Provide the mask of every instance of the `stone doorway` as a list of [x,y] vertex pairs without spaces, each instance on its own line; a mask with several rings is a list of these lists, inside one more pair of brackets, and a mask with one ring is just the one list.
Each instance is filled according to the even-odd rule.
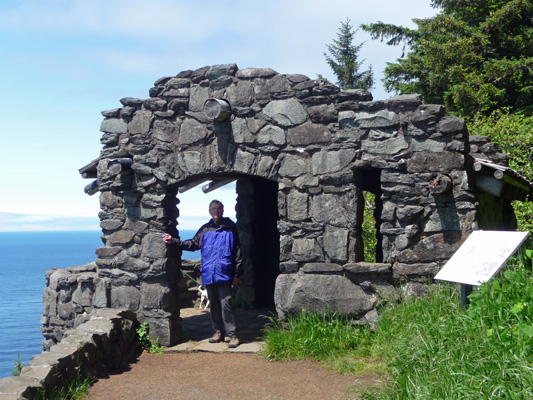
[[[236,220],[243,257],[242,274],[241,284],[235,288],[234,298],[238,306],[249,308],[267,308],[274,307],[274,296],[275,282],[279,272],[280,236],[277,227],[279,218],[278,207],[278,182],[256,177],[237,175],[211,176],[195,177],[182,182],[172,189],[173,194],[167,198],[177,198],[175,206],[171,204],[165,206],[170,222],[169,226],[175,227],[179,221],[180,210],[178,188],[187,185],[193,185],[210,180],[214,183],[226,181],[235,181],[235,185],[237,197],[235,202]],[[181,264],[182,256],[179,251],[170,251],[169,262]],[[209,198],[217,198],[215,190]],[[229,204],[224,206],[234,206]]]

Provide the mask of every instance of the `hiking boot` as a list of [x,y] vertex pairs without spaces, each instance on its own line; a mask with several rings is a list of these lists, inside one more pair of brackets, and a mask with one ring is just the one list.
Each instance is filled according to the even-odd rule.
[[220,333],[217,332],[209,339],[209,343],[218,343],[224,341],[224,336]]
[[232,339],[231,337],[229,344],[228,343],[228,348],[234,348],[238,347],[240,343],[238,338],[234,337]]

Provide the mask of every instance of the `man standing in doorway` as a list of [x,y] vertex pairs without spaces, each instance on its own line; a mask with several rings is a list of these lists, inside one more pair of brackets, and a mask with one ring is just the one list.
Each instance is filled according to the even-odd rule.
[[239,281],[242,259],[236,225],[231,219],[223,217],[224,207],[220,201],[214,199],[209,206],[209,212],[212,219],[201,227],[192,239],[181,241],[179,237],[175,238],[165,232],[163,239],[165,243],[179,247],[183,250],[192,251],[201,250],[202,269],[201,267],[202,283],[206,287],[211,306],[210,311],[212,325],[215,332],[208,342],[213,343],[223,342],[226,336],[230,338],[228,348],[235,348],[240,344],[236,334],[235,316],[232,301],[232,284],[237,285]]

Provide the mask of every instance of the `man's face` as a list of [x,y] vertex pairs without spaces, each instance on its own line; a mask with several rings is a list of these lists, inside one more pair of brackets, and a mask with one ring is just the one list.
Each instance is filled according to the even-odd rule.
[[210,214],[212,217],[215,223],[218,223],[222,217],[223,215],[223,207],[221,204],[217,203],[213,203],[210,208]]

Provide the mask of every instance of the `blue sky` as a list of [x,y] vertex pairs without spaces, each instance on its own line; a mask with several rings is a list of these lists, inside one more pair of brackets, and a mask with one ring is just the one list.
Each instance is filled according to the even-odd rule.
[[[323,55],[327,44],[336,38],[340,22],[349,18],[353,26],[379,21],[413,27],[412,18],[428,18],[436,13],[428,0],[375,0],[371,2],[356,0],[271,0],[267,2],[248,0],[205,1],[163,0],[3,0],[0,4],[0,91],[0,169],[2,176],[0,195],[0,231],[53,230],[98,230],[99,195],[87,196],[83,189],[91,181],[82,179],[77,170],[97,157],[101,149],[100,136],[101,111],[120,107],[120,99],[124,97],[149,98],[148,91],[159,77],[175,75],[181,71],[209,65],[236,63],[241,69],[251,67],[269,67],[281,73],[302,73],[314,79],[319,73],[334,81]],[[364,69],[372,64],[377,86],[372,90],[375,100],[391,97],[382,88],[380,80],[387,61],[393,61],[400,56],[402,49],[387,46],[358,31],[356,43],[365,42],[359,56],[366,60]],[[231,202],[232,190],[219,190],[206,196],[195,192],[181,199],[181,229],[195,229],[206,217],[207,203],[215,196]],[[226,215],[235,215],[227,206]]]

